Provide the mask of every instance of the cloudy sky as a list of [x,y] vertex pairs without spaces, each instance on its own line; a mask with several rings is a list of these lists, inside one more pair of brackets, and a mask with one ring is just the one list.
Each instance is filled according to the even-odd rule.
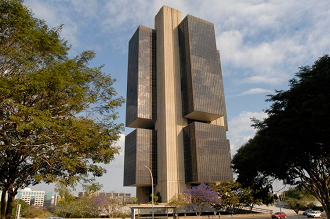
[[[273,94],[275,90],[288,89],[288,80],[294,76],[300,66],[311,65],[318,57],[330,52],[330,5],[328,0],[191,0],[26,0],[24,4],[31,8],[37,18],[44,19],[50,27],[64,25],[61,35],[72,45],[70,56],[74,56],[85,50],[94,50],[98,56],[91,62],[91,66],[105,65],[103,71],[110,74],[117,79],[115,86],[119,95],[126,97],[127,60],[128,42],[138,25],[154,27],[154,17],[163,5],[182,11],[182,18],[189,14],[214,23],[216,32],[217,46],[220,52],[224,81],[229,127],[228,138],[230,139],[233,156],[238,148],[254,135],[250,118],[255,117],[260,119],[265,116],[262,110],[268,107],[269,103],[265,102],[266,94]],[[135,189],[123,187],[123,152],[114,162],[107,166],[108,174],[97,180],[105,186],[101,189],[105,191],[128,192],[135,194]],[[119,109],[120,118],[118,122],[125,122],[125,105]],[[124,148],[124,135],[133,131],[127,127],[118,145]],[[33,188],[53,191],[53,186],[39,185]]]

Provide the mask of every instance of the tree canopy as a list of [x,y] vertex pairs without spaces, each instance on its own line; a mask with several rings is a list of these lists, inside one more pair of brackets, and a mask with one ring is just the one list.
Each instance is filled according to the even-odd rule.
[[229,181],[225,181],[213,186],[213,190],[217,192],[220,199],[220,203],[219,208],[225,210],[232,213],[236,213],[240,211],[244,207],[249,207],[251,211],[255,205],[262,203],[267,205],[274,202],[271,198],[268,190],[258,188],[257,190],[253,189],[249,187],[244,187],[238,182]]
[[292,209],[298,209],[303,210],[313,208],[314,206],[315,197],[313,196],[305,189],[297,187],[293,188],[291,188],[284,193],[283,195],[288,207]]
[[190,196],[189,197],[192,203],[187,207],[190,208],[199,216],[202,214],[203,210],[206,206],[211,206],[220,205],[220,200],[218,195],[216,191],[213,191],[211,187],[207,184],[201,183],[200,185],[193,187],[190,189],[184,191],[185,194]]
[[[70,48],[65,40],[60,37],[61,26],[56,28],[49,28],[44,21],[34,18],[33,13],[18,0],[0,0],[0,157],[0,187],[2,191],[1,212],[1,219],[10,218],[13,206],[13,201],[18,189],[44,182],[52,182],[61,181],[66,184],[74,185],[78,181],[88,180],[94,177],[100,176],[105,173],[105,169],[98,164],[107,164],[113,159],[119,148],[114,144],[119,138],[123,125],[115,122],[117,115],[116,110],[123,102],[123,97],[118,97],[113,85],[115,81],[110,75],[102,72],[102,67],[89,67],[89,63],[95,56],[94,51],[86,51],[70,59],[68,53]],[[6,194],[8,194],[7,208],[5,204]]]
[[270,184],[269,179],[273,178],[282,179],[285,183],[292,184],[298,184],[305,188],[319,200],[330,218],[330,126],[330,58],[327,54],[320,58],[311,66],[300,67],[300,70],[290,82],[290,88],[285,91],[276,91],[276,95],[269,95],[268,101],[272,102],[271,108],[264,110],[269,116],[261,121],[254,119],[254,125],[257,130],[255,137],[242,146],[232,160],[234,170],[238,175],[238,181],[245,183],[246,185],[261,181],[265,184]]

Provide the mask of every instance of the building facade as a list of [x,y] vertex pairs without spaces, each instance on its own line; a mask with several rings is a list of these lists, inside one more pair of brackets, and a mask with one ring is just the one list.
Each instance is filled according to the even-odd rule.
[[129,43],[127,97],[126,114],[126,127],[137,128],[125,137],[125,149],[124,186],[135,186],[137,190],[137,199],[143,203],[148,202],[151,192],[151,179],[150,174],[146,166],[152,171],[155,188],[155,193],[159,191],[163,202],[169,201],[172,197],[190,187],[202,183],[210,184],[234,179],[230,165],[231,159],[229,141],[226,136],[227,125],[225,101],[219,52],[216,46],[214,24],[190,15],[181,20],[181,12],[165,6],[160,9],[155,18],[155,29],[139,26]]
[[48,202],[49,197],[51,200],[51,192],[39,191],[31,190],[30,188],[26,188],[22,190],[18,190],[17,194],[15,198],[18,199],[20,199],[24,201],[30,205],[32,205],[40,207],[45,206],[45,199],[47,204]]
[[[15,199],[19,199],[25,201],[27,204],[39,207],[48,207],[57,205],[59,199],[59,195],[52,195],[52,192],[40,191],[33,190],[30,188],[23,188],[25,189],[18,190],[17,195],[16,193]],[[2,195],[2,191],[0,189],[0,196]],[[7,199],[7,194],[6,196],[6,201]]]
[[89,193],[83,192],[79,192],[78,195],[79,198],[86,196],[99,197],[107,197],[122,203],[133,204],[137,203],[136,202],[134,197],[132,197],[130,193],[125,193],[107,192],[87,192]]

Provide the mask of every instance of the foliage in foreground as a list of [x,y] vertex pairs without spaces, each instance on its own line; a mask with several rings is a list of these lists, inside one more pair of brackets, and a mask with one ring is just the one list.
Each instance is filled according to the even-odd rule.
[[268,118],[260,121],[254,119],[254,125],[257,129],[256,135],[240,148],[233,159],[233,167],[238,175],[238,181],[246,185],[250,185],[261,180],[269,181],[272,178],[282,179],[285,183],[295,185],[297,184],[309,191],[321,203],[327,214],[328,219],[330,215],[330,114],[330,59],[329,55],[324,55],[315,62],[313,66],[303,66],[294,78],[290,80],[290,89],[286,91],[276,91],[276,95],[270,95],[268,101],[272,102],[271,107],[264,111],[268,114]]
[[229,212],[236,213],[244,207],[249,207],[251,211],[253,207],[257,204],[263,203],[267,205],[273,202],[273,201],[269,192],[261,191],[256,191],[248,187],[248,188],[243,187],[239,182],[226,181],[212,187],[218,193],[220,200],[220,205],[217,207],[220,209],[226,210]]
[[255,192],[252,188],[245,188],[238,182],[229,181],[225,181],[215,185],[210,186],[203,183],[198,186],[188,190],[181,194],[179,194],[171,199],[168,204],[170,206],[175,206],[178,213],[179,212],[194,212],[199,215],[206,209],[215,211],[220,210],[226,211],[229,213],[236,213],[240,211],[244,207],[249,207],[252,211],[252,209],[256,204],[260,204],[262,203],[267,205],[273,203],[273,199],[270,193],[265,190]]
[[55,214],[62,217],[69,218],[84,218],[103,217],[107,217],[111,218],[120,217],[127,214],[124,210],[124,204],[122,198],[112,197],[109,195],[102,193],[100,194],[96,192],[85,192],[84,196],[77,197],[71,194],[68,189],[62,188],[61,191],[61,200],[58,204],[55,209]]
[[29,206],[26,210],[24,216],[24,217],[29,218],[46,218],[51,216],[52,214],[44,208],[43,207]]
[[312,209],[315,207],[313,202],[315,201],[315,197],[310,194],[306,189],[300,188],[294,187],[296,188],[291,188],[287,191],[285,191],[285,196],[284,200],[286,201],[288,207],[292,209],[298,209],[303,210],[308,209]]
[[[62,183],[73,185],[77,182],[89,182],[91,178],[100,176],[106,172],[99,164],[112,162],[119,148],[113,144],[118,140],[122,125],[114,122],[116,118],[116,108],[122,105],[123,99],[118,97],[113,87],[114,79],[102,72],[101,67],[89,67],[89,63],[95,56],[94,52],[90,51],[83,52],[72,59],[68,57],[69,47],[59,35],[61,27],[49,29],[45,22],[33,17],[33,13],[18,0],[0,0],[0,157],[0,187],[2,191],[1,204],[1,219],[10,218],[13,208],[13,200],[19,189],[42,182],[55,182],[61,179]],[[7,206],[5,200],[6,195],[8,196]]]
[[187,206],[188,206],[192,203],[191,202],[190,196],[185,193],[179,193],[179,194],[175,196],[169,201],[167,205],[176,207],[176,209],[175,209],[177,213],[183,211],[185,211]]
[[190,205],[187,206],[188,209],[193,211],[199,216],[202,214],[203,210],[206,206],[211,206],[220,205],[220,201],[217,192],[213,190],[212,189],[209,185],[202,183],[201,184],[197,186],[187,190],[184,193],[189,196],[189,197],[191,201]]

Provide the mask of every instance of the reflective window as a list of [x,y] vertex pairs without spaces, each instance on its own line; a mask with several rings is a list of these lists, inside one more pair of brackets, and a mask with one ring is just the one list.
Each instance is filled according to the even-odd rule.
[[157,182],[157,151],[157,144],[156,131],[145,129],[137,129],[132,132],[126,136],[125,140],[124,171],[124,186],[137,185],[151,185],[151,180],[149,171],[145,167],[145,166],[149,167],[152,171],[155,185]]
[[231,159],[229,142],[226,138],[226,131],[224,126],[219,126],[205,123],[193,122],[184,128],[184,153],[186,183],[202,183],[200,182],[210,183],[214,182],[232,180],[233,176],[231,168]]
[[[156,35],[154,30],[146,27],[140,26],[132,37],[129,43],[128,71],[127,84],[127,92],[126,115],[126,126],[128,126],[136,120],[138,119],[154,121],[156,120]],[[135,123],[134,127],[141,128],[148,128],[144,126],[151,123]]]
[[[183,117],[195,111],[222,116],[225,115],[225,105],[224,100],[222,76],[219,56],[216,47],[216,42],[214,28],[213,24],[189,15],[180,23],[179,28],[180,62],[181,66],[181,83],[183,111]],[[208,117],[197,119],[208,121]]]

